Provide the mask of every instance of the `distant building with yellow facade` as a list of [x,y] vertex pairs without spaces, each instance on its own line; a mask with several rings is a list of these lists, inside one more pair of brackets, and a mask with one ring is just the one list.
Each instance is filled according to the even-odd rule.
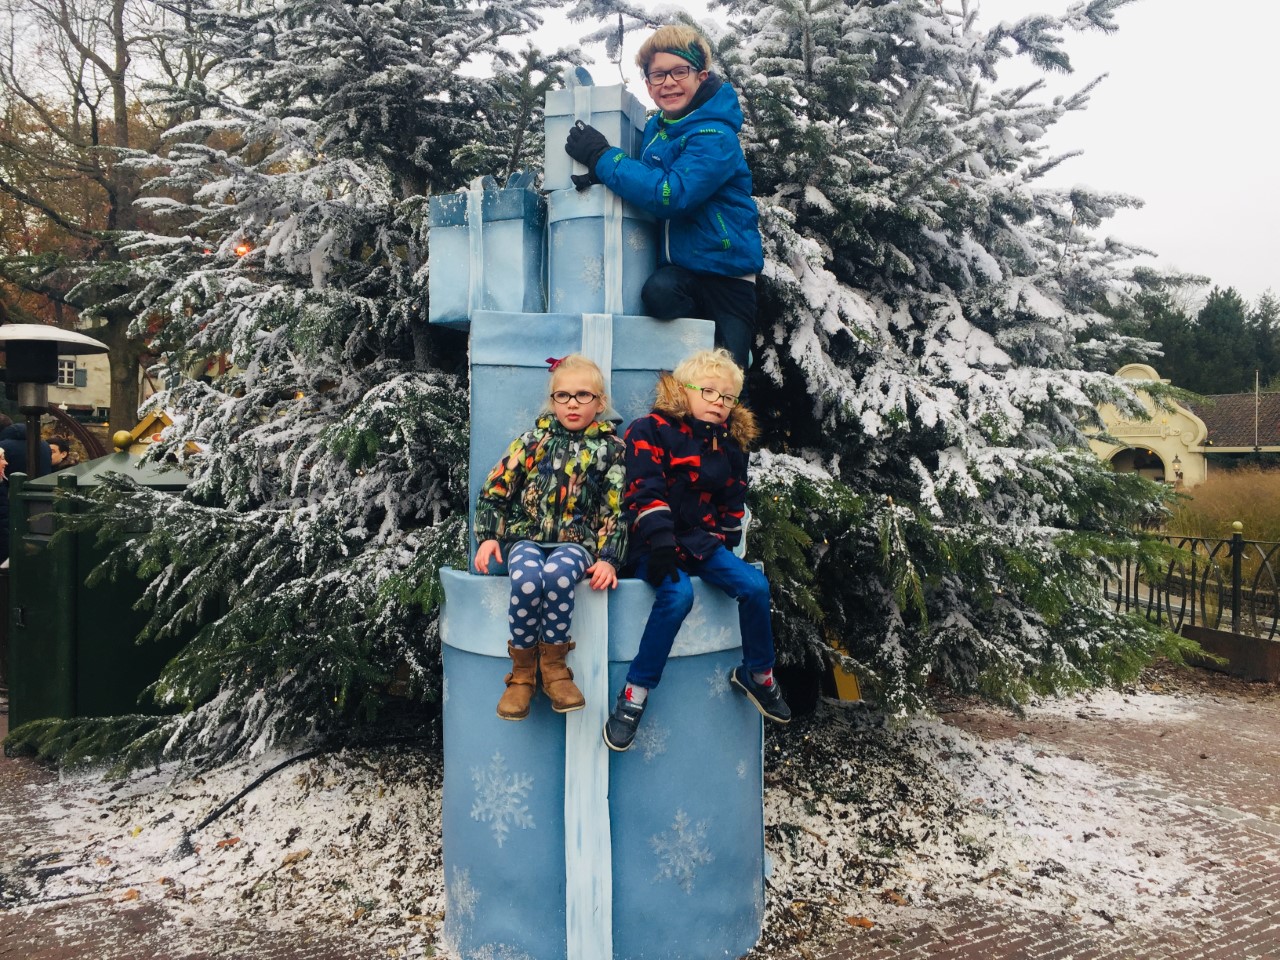
[[[1255,392],[1204,396],[1190,402],[1169,401],[1169,409],[1161,409],[1150,397],[1141,397],[1150,419],[1125,418],[1110,404],[1098,408],[1107,433],[1117,442],[1091,441],[1090,445],[1096,454],[1120,472],[1136,472],[1154,480],[1182,487],[1194,487],[1206,479],[1212,462],[1280,452],[1280,394]],[[1116,375],[1131,380],[1164,382],[1152,366],[1136,363],[1121,368]]]

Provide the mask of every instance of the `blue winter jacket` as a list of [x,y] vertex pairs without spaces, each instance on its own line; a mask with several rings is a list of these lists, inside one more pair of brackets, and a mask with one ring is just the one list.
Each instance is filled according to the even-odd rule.
[[655,113],[646,126],[640,159],[631,159],[621,149],[609,148],[596,163],[596,175],[611,191],[663,221],[660,249],[660,261],[700,272],[736,278],[757,273],[763,268],[763,255],[758,223],[758,211],[752,196],[752,178],[737,136],[744,117],[734,88],[713,74],[702,85],[692,110],[678,120],[667,120]]

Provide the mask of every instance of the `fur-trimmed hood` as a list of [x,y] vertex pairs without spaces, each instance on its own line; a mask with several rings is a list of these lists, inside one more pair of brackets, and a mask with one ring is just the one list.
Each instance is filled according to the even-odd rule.
[[[685,390],[671,374],[665,372],[660,375],[657,387],[654,408],[657,412],[677,418],[688,417],[690,413]],[[726,425],[730,435],[744,450],[751,450],[760,432],[753,412],[740,404],[731,409]]]

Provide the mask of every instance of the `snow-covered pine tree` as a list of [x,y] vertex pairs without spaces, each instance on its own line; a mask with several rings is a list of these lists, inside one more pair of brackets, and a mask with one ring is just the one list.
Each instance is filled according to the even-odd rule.
[[185,498],[157,495],[115,483],[94,519],[127,544],[115,568],[137,568],[150,581],[151,633],[199,630],[154,688],[156,702],[182,711],[162,720],[47,724],[29,735],[56,753],[123,751],[134,762],[162,753],[208,764],[317,732],[339,732],[375,715],[398,669],[419,696],[439,691],[435,622],[439,565],[465,561],[467,406],[462,337],[426,327],[426,196],[466,183],[453,161],[476,168],[475,144],[490,145],[508,173],[541,145],[526,138],[541,103],[510,99],[554,67],[534,51],[519,59],[509,49],[539,24],[539,0],[455,3],[402,0],[377,4],[308,0],[206,8],[200,27],[223,62],[205,84],[167,91],[165,107],[196,117],[172,130],[163,155],[133,157],[152,176],[143,203],[169,219],[171,231],[132,237],[133,309],[163,357],[163,390],[153,402],[174,416],[154,454],[183,463],[196,480]]
[[[918,707],[929,679],[1004,699],[1124,677],[1172,640],[1149,626],[1117,614],[1100,597],[1099,568],[1120,552],[1154,549],[1131,535],[1134,520],[1160,512],[1163,492],[1140,478],[1113,474],[1084,446],[1099,400],[1132,409],[1132,394],[1110,374],[1117,351],[1151,349],[1120,334],[1096,308],[1138,294],[1141,280],[1122,265],[1137,250],[1094,233],[1107,217],[1138,200],[1086,187],[1054,189],[1039,181],[1067,156],[1047,156],[1043,135],[1061,117],[1085,107],[1096,79],[1072,96],[1046,98],[1040,82],[1001,88],[997,72],[1018,56],[1043,70],[1068,71],[1063,35],[1073,30],[1112,30],[1120,0],[1076,2],[1065,16],[1036,15],[983,30],[974,4],[895,0],[722,0],[728,24],[704,24],[748,117],[743,133],[766,240],[759,346],[751,395],[770,432],[754,469],[756,525],[748,542],[771,569],[783,656],[814,659],[842,649],[893,709]],[[585,0],[573,14],[648,29],[654,18],[628,2]]]
[[[857,521],[842,530],[820,511],[807,529],[826,531],[812,589],[825,635],[846,649],[895,706],[912,707],[935,675],[954,688],[1006,698],[1122,677],[1170,642],[1161,633],[1112,611],[1098,591],[1100,566],[1119,551],[1143,549],[1131,532],[1135,520],[1159,511],[1162,491],[1138,478],[1113,474],[1084,446],[1097,402],[1131,403],[1126,387],[1110,376],[1117,353],[1136,348],[1095,307],[1136,294],[1141,287],[1122,262],[1137,251],[1093,231],[1118,209],[1139,201],[1092,188],[1054,189],[1038,181],[1065,157],[1047,157],[1043,134],[1068,112],[1085,108],[1096,79],[1072,96],[1045,99],[1037,82],[1011,89],[997,86],[1001,64],[1022,55],[1044,70],[1069,69],[1062,36],[1068,30],[1113,29],[1118,0],[1076,3],[1064,17],[1036,15],[983,30],[968,0],[954,8],[913,0],[851,4],[729,1],[736,20],[720,41],[729,74],[743,92],[750,124],[746,133],[769,245],[765,342],[759,366],[767,381],[756,393],[775,430],[772,445],[829,474],[815,488],[857,497]],[[763,488],[794,488],[796,472],[786,457],[765,458],[759,472]],[[804,499],[774,491],[781,504]]]

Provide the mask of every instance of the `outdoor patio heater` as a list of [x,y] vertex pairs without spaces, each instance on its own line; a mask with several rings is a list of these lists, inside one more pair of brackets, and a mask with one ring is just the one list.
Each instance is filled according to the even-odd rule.
[[82,334],[43,324],[0,324],[0,346],[5,350],[7,361],[5,377],[8,384],[13,385],[19,411],[24,414],[27,424],[27,463],[29,476],[37,477],[39,469],[40,418],[48,407],[47,386],[57,382],[58,356],[104,353],[110,348],[99,341]]

